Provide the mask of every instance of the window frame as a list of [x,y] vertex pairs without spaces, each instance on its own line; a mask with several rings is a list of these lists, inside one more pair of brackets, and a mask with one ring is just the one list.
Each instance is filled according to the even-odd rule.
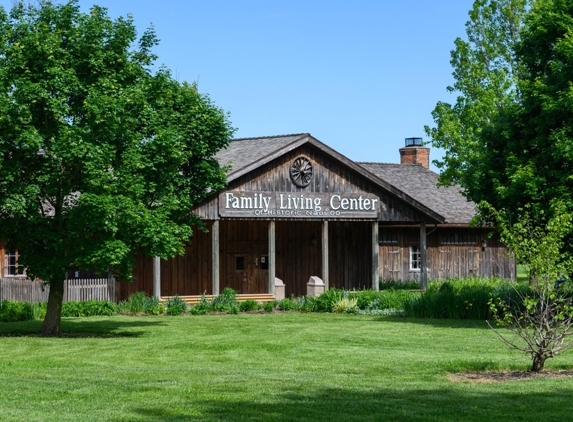
[[1,277],[21,277],[26,275],[25,270],[21,274],[17,272],[19,267],[18,262],[19,255],[17,250],[4,250],[3,262],[2,269]]
[[420,245],[410,245],[409,252],[409,268],[410,272],[420,272],[421,270],[421,254]]

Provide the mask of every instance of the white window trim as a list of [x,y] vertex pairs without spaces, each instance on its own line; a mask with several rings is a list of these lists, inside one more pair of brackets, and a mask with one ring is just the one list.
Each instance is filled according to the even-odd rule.
[[[411,245],[409,249],[409,271],[412,272],[420,272],[421,270],[421,255],[420,246],[418,245]],[[415,261],[417,265],[417,268],[414,267],[413,264]],[[415,258],[414,255],[418,255]]]
[[6,278],[17,277],[23,277],[27,276],[25,271],[21,274],[7,274],[11,266],[9,263],[10,256],[15,256],[15,260],[16,264],[15,270],[19,269],[18,268],[18,251],[13,251],[5,250],[4,253],[4,258],[1,272],[0,277]]

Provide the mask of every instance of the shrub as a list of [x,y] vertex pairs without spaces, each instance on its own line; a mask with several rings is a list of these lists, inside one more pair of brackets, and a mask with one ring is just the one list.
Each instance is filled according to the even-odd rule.
[[314,299],[313,308],[313,312],[332,312],[333,306],[336,302],[344,298],[348,293],[343,290],[337,289],[329,289],[319,296]]
[[33,319],[38,320],[43,320],[46,314],[47,310],[47,303],[45,302],[40,302],[32,304],[32,309]]
[[166,303],[166,314],[172,316],[177,316],[182,314],[186,312],[187,308],[186,302],[178,295],[176,295],[169,298]]
[[357,298],[344,297],[340,299],[333,304],[332,311],[336,313],[354,313],[354,310],[357,309]]
[[393,289],[394,290],[420,290],[420,283],[414,280],[403,281],[397,280],[380,280],[379,287],[380,291]]
[[81,307],[80,302],[76,301],[70,301],[68,302],[64,302],[62,303],[62,307],[61,316],[64,317],[79,317],[83,316]]
[[0,322],[13,322],[33,320],[33,316],[32,305],[27,302],[19,302],[3,300],[0,304]]
[[348,296],[356,299],[356,305],[360,309],[366,309],[369,304],[380,297],[381,293],[373,290],[360,290],[362,291],[351,292]]
[[62,305],[62,317],[79,317],[102,316],[111,316],[117,314],[117,307],[114,303],[107,301],[90,300],[88,301],[74,301],[64,302]]
[[131,295],[128,300],[128,309],[129,313],[134,314],[139,314],[144,313],[145,309],[146,296],[145,292],[138,292]]
[[118,314],[128,314],[129,312],[129,303],[127,300],[123,300],[119,302],[118,302],[116,306]]
[[165,309],[164,305],[160,302],[158,298],[154,296],[149,296],[151,297],[146,297],[144,303],[144,313],[152,315],[159,315],[164,313]]
[[264,303],[263,308],[266,312],[270,312],[269,313],[273,311],[275,307],[275,302],[266,302],[267,303]]
[[426,293],[413,295],[404,302],[404,310],[407,316],[416,317],[444,318],[449,319],[487,319],[491,317],[489,306],[490,300],[500,294],[511,294],[508,288],[510,284],[505,280],[497,279],[470,278],[446,280],[442,282],[429,282]]
[[315,298],[314,298],[310,296],[304,296],[300,297],[291,299],[295,302],[297,308],[299,311],[308,312],[312,312],[314,308],[315,304]]
[[88,300],[90,301],[80,302],[83,308],[83,312],[84,316],[111,316],[117,314],[117,308],[115,304],[106,300],[102,301],[94,300]]
[[284,298],[278,302],[276,307],[280,310],[285,311],[292,311],[297,310],[297,304],[292,300],[288,298]]
[[211,304],[210,302],[211,311],[218,312],[237,313],[239,309],[239,305],[236,299],[236,291],[231,288],[226,287],[220,295],[212,299]]
[[203,315],[207,313],[208,313],[208,307],[200,303],[196,305],[190,307],[189,312],[190,315]]
[[349,297],[357,299],[357,303],[356,305],[359,310],[388,309],[395,309],[402,310],[405,302],[413,293],[407,290],[397,290],[392,289],[378,292],[371,290],[363,290],[349,293]]
[[260,305],[254,300],[247,300],[245,301],[240,303],[239,308],[241,312],[249,312],[254,311],[260,309]]

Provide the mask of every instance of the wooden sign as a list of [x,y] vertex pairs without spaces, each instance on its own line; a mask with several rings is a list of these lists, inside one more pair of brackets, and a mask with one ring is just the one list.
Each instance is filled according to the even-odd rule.
[[364,218],[373,219],[378,217],[379,205],[379,198],[371,194],[345,193],[317,193],[275,192],[256,192],[229,191],[219,194],[219,213],[220,217],[301,218]]

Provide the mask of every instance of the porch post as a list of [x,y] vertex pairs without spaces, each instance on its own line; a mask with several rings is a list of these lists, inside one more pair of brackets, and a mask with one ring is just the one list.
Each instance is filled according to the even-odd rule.
[[377,220],[372,223],[372,288],[375,292],[379,290],[379,225]]
[[219,220],[215,220],[211,229],[212,239],[212,293],[215,297],[219,295],[220,266],[219,259],[219,236],[220,238],[219,229]]
[[275,245],[276,241],[275,236],[276,236],[275,227],[275,220],[270,220],[268,228],[268,266],[268,292],[271,294],[275,294],[275,274],[276,270],[275,261]]
[[426,225],[424,221],[420,225],[420,255],[421,267],[420,282],[422,291],[426,291],[427,283],[427,271],[426,248]]
[[322,279],[325,286],[325,290],[329,290],[329,250],[328,227],[328,220],[324,220],[322,227]]
[[160,261],[160,257],[157,256],[153,257],[153,296],[159,299],[161,298],[161,285],[160,266],[161,268]]

